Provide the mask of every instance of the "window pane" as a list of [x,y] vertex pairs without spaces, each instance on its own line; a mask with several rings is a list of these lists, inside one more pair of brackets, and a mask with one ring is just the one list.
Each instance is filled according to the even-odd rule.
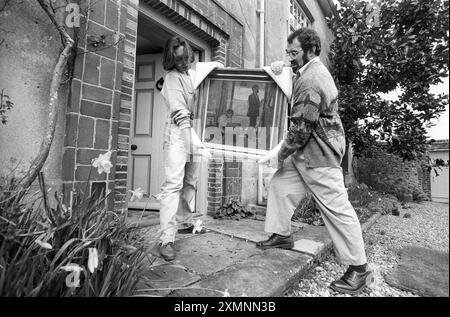
[[279,138],[279,129],[285,117],[282,115],[286,102],[281,98],[281,93],[278,87],[275,83],[271,82],[240,80],[231,80],[211,79],[206,102],[207,106],[206,113],[204,141],[210,143],[214,143],[244,149],[248,149],[269,150],[274,142],[278,142]]

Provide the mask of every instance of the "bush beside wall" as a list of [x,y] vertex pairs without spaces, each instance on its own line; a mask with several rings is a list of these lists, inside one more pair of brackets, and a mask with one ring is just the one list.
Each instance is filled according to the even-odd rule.
[[356,177],[359,183],[364,183],[376,190],[395,195],[398,199],[403,201],[422,200],[428,200],[431,194],[430,181],[430,175],[428,170],[422,166],[421,161],[404,161],[398,156],[386,152],[382,145],[374,154],[372,158],[355,158],[356,162]]

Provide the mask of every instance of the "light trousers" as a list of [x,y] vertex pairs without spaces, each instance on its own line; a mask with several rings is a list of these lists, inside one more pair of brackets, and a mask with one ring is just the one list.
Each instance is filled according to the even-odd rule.
[[348,199],[348,195],[344,183],[343,173],[341,167],[326,167],[310,168],[306,167],[302,151],[297,151],[285,160],[282,168],[278,169],[271,180],[269,187],[265,227],[265,232],[287,235],[291,235],[291,219],[298,204],[305,196],[307,192],[311,193],[320,211],[324,223],[333,242],[338,260],[341,264],[352,265],[361,265],[367,263],[361,227],[355,211]]
[[193,161],[187,153],[185,149],[184,142],[180,129],[173,123],[167,123],[164,135],[164,162],[165,180],[162,186],[160,195],[161,199],[160,220],[161,232],[160,241],[163,245],[174,241],[179,226],[187,227],[193,224],[193,206],[200,163]]

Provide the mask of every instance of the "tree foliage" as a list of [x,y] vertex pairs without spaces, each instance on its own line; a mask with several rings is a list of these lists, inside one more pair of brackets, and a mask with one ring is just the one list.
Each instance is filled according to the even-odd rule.
[[[449,58],[448,37],[449,22],[448,1],[423,0],[376,0],[371,2],[346,0],[341,0],[338,15],[327,21],[335,36],[330,51],[333,75],[336,80],[340,93],[340,105],[341,117],[349,139],[353,142],[355,156],[371,156],[371,150],[378,140],[388,143],[388,152],[397,154],[405,159],[412,160],[425,153],[427,143],[431,142],[426,137],[426,127],[430,126],[432,120],[438,118],[448,104],[448,96],[430,94],[430,86],[438,84],[448,75]],[[397,100],[384,100],[380,94],[394,91],[400,92]]]

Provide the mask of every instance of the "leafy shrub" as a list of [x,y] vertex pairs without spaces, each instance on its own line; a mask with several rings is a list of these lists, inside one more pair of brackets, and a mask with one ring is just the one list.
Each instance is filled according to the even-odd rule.
[[305,197],[301,200],[296,208],[292,217],[292,221],[303,222],[312,225],[319,226],[323,226],[324,224],[319,210],[318,210],[312,194],[308,192]]
[[402,177],[396,177],[395,174],[390,167],[376,160],[365,160],[363,164],[358,164],[358,180],[365,183],[375,190],[384,193],[393,195],[398,199],[402,201],[411,201],[415,200],[417,201],[428,200],[428,196],[424,193],[422,189],[416,185],[411,185]]
[[[125,223],[125,216],[106,211],[104,202],[106,198],[98,198],[91,196],[84,199],[76,199],[70,209],[62,204],[59,196],[55,193],[56,207],[50,207],[43,186],[40,195],[29,195],[28,202],[15,201],[18,193],[16,179],[12,178],[8,179],[2,178],[0,182],[0,296],[128,296],[133,294],[139,278],[145,271],[143,261],[146,255],[143,240],[136,230]],[[78,288],[74,277],[72,281],[76,284],[67,284],[77,267],[80,271]],[[66,271],[71,271],[71,275]]]
[[[347,189],[348,197],[361,223],[365,222],[375,212],[380,212],[384,213],[385,206],[378,203],[386,197],[386,199],[393,199],[387,195],[383,195],[375,191],[371,190],[368,186],[363,183],[359,184],[353,184]],[[324,225],[320,212],[311,193],[308,193],[300,202],[293,213],[292,221],[297,221],[306,223],[310,225],[320,226]],[[397,201],[395,197],[392,198]]]
[[378,212],[385,215],[385,214],[389,214],[393,211],[398,210],[399,208],[399,204],[397,198],[393,198],[386,196],[381,197],[383,198],[378,198],[378,200],[372,201],[367,207],[370,211],[374,213]]
[[253,212],[246,210],[246,208],[241,205],[240,202],[236,201],[232,201],[227,204],[219,208],[218,209],[213,216],[214,219],[229,219],[238,220],[242,218],[247,218],[253,216]]
[[374,196],[375,194],[370,191],[368,186],[366,184],[362,183],[360,184],[353,184],[349,187],[347,191],[348,193],[348,198],[350,202],[351,202],[353,206],[359,206],[363,207],[368,205],[370,202],[374,200]]

